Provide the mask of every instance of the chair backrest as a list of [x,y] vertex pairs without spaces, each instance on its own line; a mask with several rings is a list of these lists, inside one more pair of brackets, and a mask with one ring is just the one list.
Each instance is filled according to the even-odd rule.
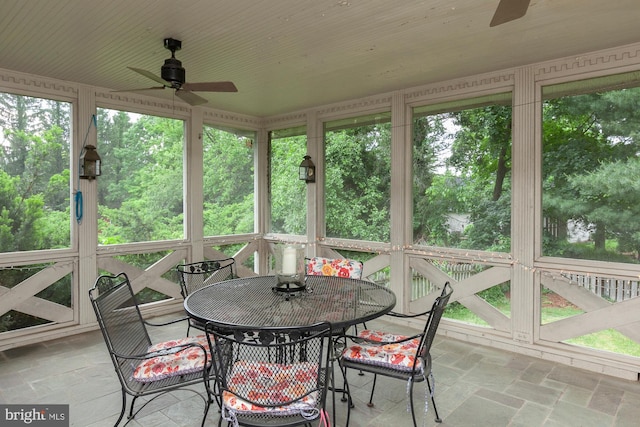
[[181,264],[176,267],[179,277],[181,289],[181,295],[185,298],[194,291],[208,285],[231,279],[236,277],[235,262],[235,258],[229,258],[214,260],[208,260],[186,264]]
[[434,302],[426,323],[420,345],[418,350],[418,354],[427,355],[430,351],[431,346],[433,342],[442,316],[453,290],[449,282],[446,282],[443,287],[441,294]]
[[343,258],[311,257],[307,259],[307,268],[306,275],[334,276],[357,279],[362,279],[363,263],[359,261],[351,259]]
[[115,355],[127,355],[144,354],[151,345],[151,341],[140,311],[128,277],[124,272],[115,276],[102,275],[97,278],[94,287],[89,290],[89,296],[108,349],[118,371],[120,366]]
[[207,336],[211,339],[210,344],[214,350],[213,359],[216,380],[222,397],[224,417],[242,415],[264,419],[287,415],[318,413],[324,407],[329,379],[331,325],[326,322],[312,326],[291,328],[264,328],[259,330],[218,331],[208,323],[206,328]]

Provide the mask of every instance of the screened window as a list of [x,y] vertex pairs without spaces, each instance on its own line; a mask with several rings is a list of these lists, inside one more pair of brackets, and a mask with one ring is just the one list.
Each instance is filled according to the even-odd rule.
[[306,193],[306,183],[299,179],[298,172],[300,163],[306,154],[306,126],[270,131],[270,151],[269,156],[271,219],[271,232],[277,233],[303,235],[306,233],[307,206]]
[[253,144],[255,140],[255,132],[235,129],[226,129],[205,125],[203,135],[204,186],[203,190],[204,206],[204,235],[208,236],[252,233],[254,229],[254,153]]
[[640,256],[640,156],[640,72],[630,73],[544,87],[542,175],[543,181],[543,254],[557,257],[637,263]]
[[183,166],[184,122],[180,120],[100,108],[97,112],[98,136],[98,149],[102,162],[102,174],[98,180],[98,238],[101,245],[183,238]]
[[446,247],[510,252],[511,195],[511,152],[512,148],[511,127],[511,93],[505,93],[443,104],[415,108],[413,112],[413,242],[417,244]]
[[[72,179],[70,175],[71,120],[72,103],[5,93],[0,93],[0,253],[9,252],[71,248],[71,216],[70,203]],[[59,278],[47,281],[51,274],[47,274],[46,270],[55,266],[61,269],[69,268],[69,263],[44,262],[35,264],[5,267],[0,268],[0,293],[12,292],[17,302],[12,305],[10,299],[5,301],[10,303],[0,313],[0,333],[59,322],[72,318],[72,274],[68,273]],[[40,279],[35,279],[39,286],[26,285],[25,281],[40,273]]]
[[325,143],[325,177],[326,235],[330,237],[386,242],[390,240],[390,195],[391,135],[390,113],[380,113],[372,115],[329,122],[325,123],[324,131]]
[[0,252],[24,251],[45,249],[66,248],[71,247],[70,226],[70,171],[71,103],[4,93],[0,94]]

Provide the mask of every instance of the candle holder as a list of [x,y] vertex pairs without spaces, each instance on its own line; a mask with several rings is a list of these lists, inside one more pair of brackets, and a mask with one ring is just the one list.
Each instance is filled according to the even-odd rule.
[[304,245],[294,244],[275,244],[275,255],[276,267],[275,266],[276,286],[272,289],[277,292],[284,292],[288,296],[294,293],[306,290],[305,275],[305,256]]

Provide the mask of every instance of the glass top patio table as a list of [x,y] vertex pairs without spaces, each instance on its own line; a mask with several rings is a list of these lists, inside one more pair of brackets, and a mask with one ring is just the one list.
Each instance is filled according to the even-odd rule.
[[239,328],[287,327],[306,326],[325,321],[330,322],[334,330],[344,328],[382,316],[392,310],[396,302],[395,295],[391,290],[369,281],[329,276],[306,276],[306,290],[289,294],[272,290],[277,284],[276,276],[254,276],[223,281],[200,289],[190,294],[184,301],[184,306],[188,315],[202,323],[211,322],[222,329]]

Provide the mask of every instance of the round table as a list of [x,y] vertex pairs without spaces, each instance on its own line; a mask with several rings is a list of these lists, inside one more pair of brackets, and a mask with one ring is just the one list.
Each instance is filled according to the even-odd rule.
[[308,326],[327,320],[335,331],[382,316],[392,310],[396,302],[395,294],[388,289],[369,281],[329,276],[305,276],[305,290],[289,294],[273,290],[277,283],[276,276],[254,276],[223,281],[200,289],[190,294],[184,301],[184,307],[189,316],[203,323],[211,322],[222,329],[257,329],[265,327],[293,327]]

